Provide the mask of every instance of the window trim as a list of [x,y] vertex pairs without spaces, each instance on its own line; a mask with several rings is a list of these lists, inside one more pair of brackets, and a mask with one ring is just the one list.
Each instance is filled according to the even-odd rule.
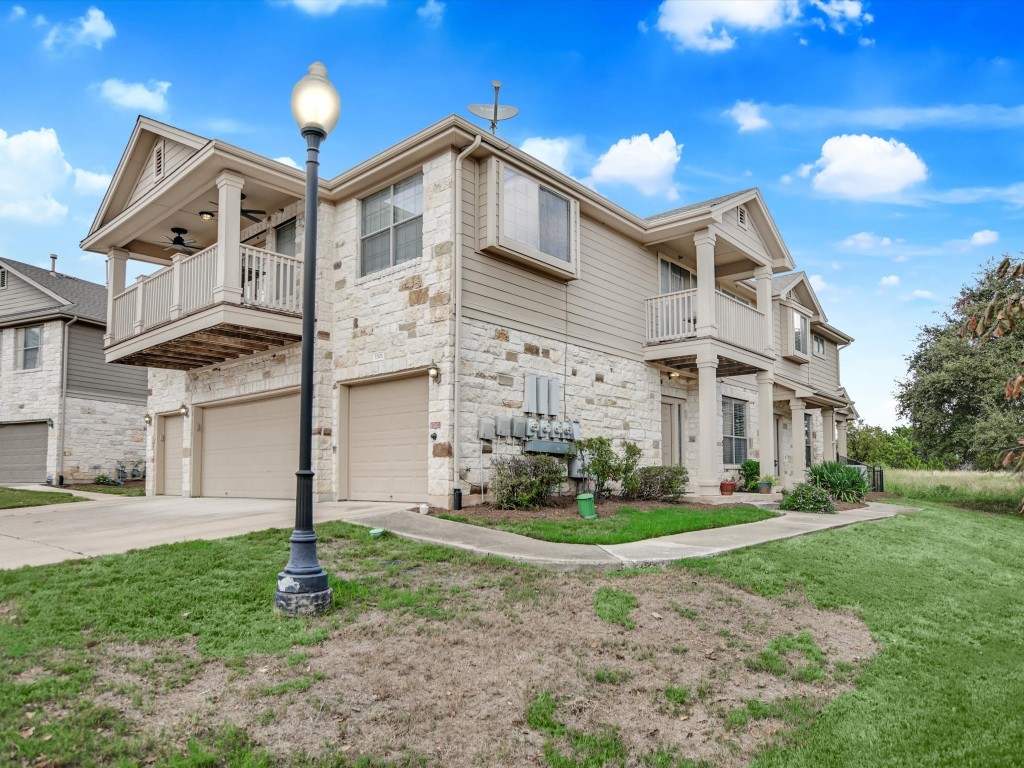
[[[414,178],[419,178],[421,196],[425,201],[423,181],[425,176],[421,167],[411,174],[405,174],[386,185],[380,187],[358,199],[357,214],[359,222],[359,243],[357,261],[357,280],[369,279],[416,262],[423,258],[423,235],[422,225],[425,205],[421,205],[421,211],[418,215],[409,217],[399,222],[394,222],[393,205],[389,204],[392,210],[391,220],[387,227],[368,233],[363,233],[363,207],[367,199],[387,189],[391,190],[392,200],[396,186]],[[421,221],[419,254],[415,257],[399,263],[395,263],[396,244],[395,233],[398,226],[417,219]],[[374,271],[364,271],[364,251],[366,240],[381,234],[389,230],[389,264]]]
[[[749,402],[738,398],[722,395],[721,399],[722,411],[722,459],[724,467],[739,467],[750,455],[750,434],[738,435],[726,431],[726,409],[728,405],[733,416],[730,420],[730,425],[735,426],[735,413],[737,405],[742,406],[743,420],[743,431],[749,434]],[[732,440],[732,459],[736,458],[735,441],[743,441],[745,445],[743,461],[727,462],[726,447]]]
[[[298,258],[299,255],[298,250],[297,226],[298,216],[293,216],[271,227],[274,234],[274,245],[273,252],[293,258]],[[295,253],[289,254],[285,254],[278,249],[278,235],[280,229],[291,224],[295,232],[294,242],[295,248]]]
[[[44,325],[31,325],[16,329],[15,346],[15,369],[21,371],[33,371],[40,370],[42,366],[43,333]],[[38,331],[38,338],[37,345],[31,348],[25,347],[25,332],[35,329]],[[36,364],[31,367],[25,367],[25,353],[27,349],[36,349]]]
[[697,287],[697,278],[696,271],[679,262],[679,261],[663,255],[659,255],[658,278],[658,283],[659,295],[665,295],[676,292],[672,291],[666,292],[662,289],[662,276],[663,264],[668,264],[670,273],[673,267],[677,268],[688,274],[692,283],[692,288],[685,288],[681,290],[695,290]]
[[[569,191],[548,180],[543,180],[534,172],[492,156],[483,167],[483,182],[480,186],[482,195],[485,199],[486,226],[481,228],[482,232],[480,250],[504,257],[563,280],[579,279],[580,273],[580,227],[579,202]],[[505,235],[504,230],[504,180],[506,168],[528,179],[549,192],[566,200],[568,204],[569,261],[565,261]]]
[[802,318],[807,328],[807,344],[810,345],[810,315],[804,309],[784,301],[781,306],[780,318],[782,347],[781,351],[782,357],[802,365],[810,361],[809,351],[804,351],[796,348],[795,329],[794,323],[796,318]]
[[[812,332],[812,340],[811,345],[814,356],[821,358],[827,358],[827,342],[824,337]],[[818,349],[818,342],[820,342],[821,350],[819,353]]]

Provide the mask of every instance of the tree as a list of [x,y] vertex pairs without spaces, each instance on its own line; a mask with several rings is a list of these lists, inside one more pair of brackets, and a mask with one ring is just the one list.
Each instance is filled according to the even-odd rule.
[[920,446],[911,427],[899,426],[888,432],[881,427],[869,425],[860,419],[848,424],[848,452],[850,458],[861,463],[899,469],[917,469],[930,468],[935,465],[922,459]]
[[[941,323],[923,326],[919,331],[916,350],[908,357],[908,379],[897,383],[897,401],[900,414],[908,420],[921,457],[927,463],[948,467],[991,468],[1008,444],[1014,444],[1024,425],[1024,409],[1019,402],[1007,402],[1003,394],[1006,378],[1017,368],[1024,353],[1024,337],[1002,331],[996,336],[994,325],[997,308],[989,309],[995,297],[1019,296],[1021,280],[990,261],[977,276],[974,284],[964,286],[948,312],[943,313]],[[969,333],[964,331],[972,317],[980,320]]]

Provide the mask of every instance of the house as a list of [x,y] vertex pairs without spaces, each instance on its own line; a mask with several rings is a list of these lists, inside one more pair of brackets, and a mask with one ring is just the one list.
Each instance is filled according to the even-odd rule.
[[[717,496],[720,480],[751,456],[790,486],[804,477],[807,464],[842,453],[852,404],[840,384],[839,351],[853,339],[829,323],[810,282],[796,267],[758,189],[750,189],[642,219],[457,116],[449,117],[320,185],[313,461],[317,499],[395,500],[450,505],[456,488],[472,503],[486,486],[491,458],[524,449],[561,454],[575,436],[604,436],[638,442],[648,463],[685,464],[695,493]],[[82,248],[108,256],[110,293],[104,351],[109,362],[149,367],[149,410],[156,420],[147,442],[149,492],[169,495],[291,497],[296,489],[304,173],[228,144],[140,118]],[[161,267],[129,286],[124,279],[129,259]]]
[[105,363],[103,350],[107,297],[107,287],[56,272],[56,256],[51,256],[51,270],[7,259],[0,259],[0,483],[82,482],[92,482],[98,474],[116,475],[119,461],[129,473],[138,463],[140,472],[145,458],[144,421],[147,391],[145,370]]

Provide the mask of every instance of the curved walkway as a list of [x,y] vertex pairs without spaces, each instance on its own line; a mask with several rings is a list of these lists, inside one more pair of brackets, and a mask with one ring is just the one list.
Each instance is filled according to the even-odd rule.
[[[563,569],[591,568],[612,569],[661,564],[687,558],[706,557],[767,542],[868,521],[889,518],[916,508],[869,501],[865,508],[840,512],[830,515],[791,512],[763,521],[678,534],[624,544],[610,545],[589,545],[550,543],[503,531],[421,515],[411,511],[355,510],[340,513],[334,518],[374,528],[381,528],[408,539],[457,548],[480,554],[493,555],[540,566]],[[330,508],[333,504],[323,503],[317,508]]]

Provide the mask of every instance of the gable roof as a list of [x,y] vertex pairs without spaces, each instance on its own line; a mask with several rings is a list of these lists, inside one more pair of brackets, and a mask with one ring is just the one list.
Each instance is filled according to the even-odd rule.
[[706,200],[694,203],[647,217],[646,221],[652,223],[701,209],[717,207],[735,198],[747,197],[750,193],[758,190],[755,188],[750,188],[736,192],[731,193]]
[[49,270],[9,259],[0,259],[0,267],[4,268],[53,298],[55,302],[50,306],[9,315],[0,316],[0,323],[55,315],[71,318],[77,316],[81,319],[92,321],[105,326],[106,322],[107,292],[106,286],[59,273],[51,274]]
[[807,308],[814,310],[820,323],[828,323],[827,318],[806,273],[800,271],[772,277],[772,288],[773,296],[782,296],[796,288],[802,288],[806,293],[812,305]]

